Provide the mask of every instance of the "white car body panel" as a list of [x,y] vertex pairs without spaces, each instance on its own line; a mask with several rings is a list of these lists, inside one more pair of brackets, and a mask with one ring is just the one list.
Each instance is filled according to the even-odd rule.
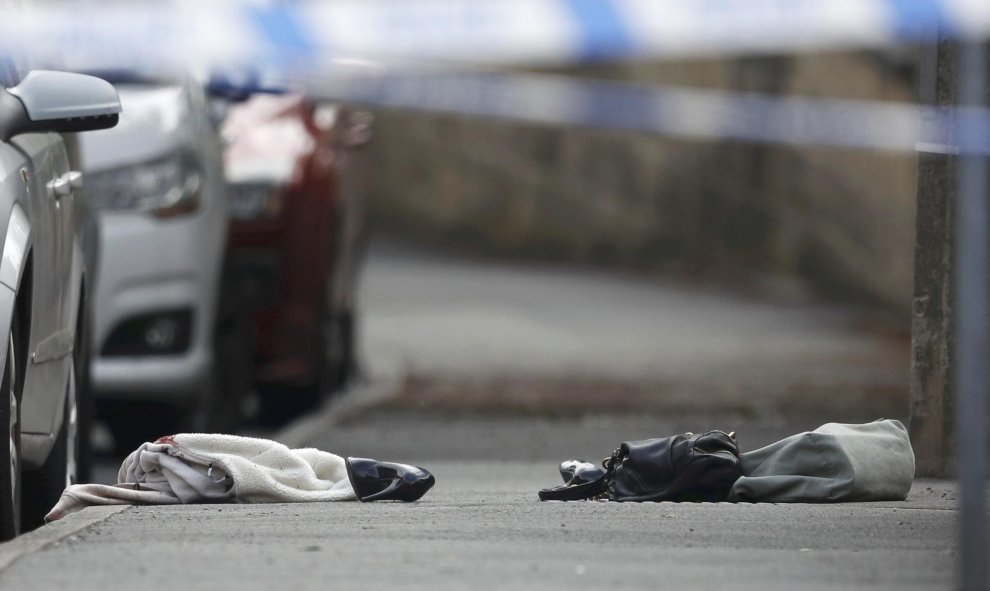
[[197,115],[190,112],[193,106],[187,90],[180,86],[121,85],[117,86],[123,110],[117,125],[113,129],[91,132],[80,136],[83,164],[86,172],[97,172],[147,161],[171,152],[184,144],[192,144],[203,131],[196,128],[197,122],[189,118]]
[[[24,385],[24,393],[53,392],[51,396],[25,395],[21,408],[22,450],[25,467],[40,466],[54,442],[54,437],[61,425],[62,413],[72,360],[72,349],[75,327],[73,310],[79,298],[78,294],[70,294],[71,275],[83,273],[81,269],[72,269],[73,216],[74,191],[59,197],[49,194],[47,184],[68,172],[68,159],[63,142],[56,134],[26,134],[15,138],[12,142],[28,155],[35,166],[33,174],[29,173],[28,197],[23,204],[33,232],[31,252],[32,272],[31,306],[33,310],[50,310],[47,314],[31,313],[30,339]],[[37,233],[51,232],[56,235],[46,237]]]
[[[123,110],[118,127],[79,136],[85,172],[98,172],[143,163],[184,149],[194,154],[202,170],[201,205],[197,211],[162,220],[147,212],[117,211],[98,211],[101,240],[99,275],[95,283],[91,348],[93,360],[91,378],[95,396],[187,402],[206,393],[213,363],[212,341],[227,226],[227,207],[219,144],[202,91],[191,81],[172,86],[118,85]],[[133,316],[176,308],[192,308],[194,321],[190,348],[185,353],[172,355],[107,357],[100,354],[107,337],[122,322]]]
[[[11,472],[4,474],[2,538],[6,539],[19,534],[18,519],[8,519],[24,508],[22,526],[40,525],[39,505],[58,495],[64,485],[78,476],[77,399],[74,376],[76,345],[84,337],[76,332],[83,321],[87,264],[95,264],[92,219],[79,193],[81,172],[70,170],[69,141],[54,131],[66,133],[111,127],[117,121],[119,110],[116,91],[107,81],[80,74],[51,71],[33,71],[22,77],[10,59],[0,55],[0,247],[0,363],[16,377],[5,391],[4,417],[11,422],[3,454]],[[30,471],[37,477],[24,480],[22,500],[15,493]]]
[[[5,343],[10,329],[16,290],[22,290],[28,254],[32,261],[31,306],[33,310],[49,310],[46,314],[32,313],[24,380],[24,397],[21,404],[22,460],[26,468],[38,468],[47,458],[61,424],[66,391],[71,364],[78,294],[71,293],[73,286],[80,286],[83,270],[80,259],[73,256],[74,245],[73,206],[76,195],[73,191],[56,199],[46,188],[49,182],[68,172],[68,160],[62,140],[55,134],[22,134],[8,144],[0,144],[0,212],[7,220],[3,238],[4,251],[0,263],[0,333]],[[6,357],[6,347],[1,347],[0,357]]]
[[31,229],[27,218],[20,206],[15,205],[11,211],[6,233],[0,266],[0,282],[12,290],[17,290],[26,262]]

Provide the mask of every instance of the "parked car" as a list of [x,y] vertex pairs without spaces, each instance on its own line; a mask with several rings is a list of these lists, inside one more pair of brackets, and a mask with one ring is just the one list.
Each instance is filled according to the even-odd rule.
[[225,144],[225,168],[231,206],[228,261],[248,322],[254,365],[250,378],[261,399],[261,418],[267,422],[280,422],[314,404],[320,396],[339,388],[355,370],[355,289],[364,229],[365,146],[371,138],[371,114],[328,105],[314,105],[298,95],[257,94],[230,106],[221,131]]
[[8,445],[0,445],[0,539],[10,539],[26,528],[40,525],[45,513],[54,505],[66,485],[75,482],[79,460],[79,408],[86,390],[83,384],[86,364],[86,299],[91,280],[86,267],[87,255],[82,219],[83,205],[76,197],[82,182],[81,172],[71,170],[64,142],[57,133],[109,128],[116,124],[120,107],[114,86],[99,78],[62,72],[33,71],[20,80],[11,62],[0,57],[0,227],[3,233],[0,266],[0,364],[3,374],[0,390],[0,423],[8,431]]
[[83,136],[80,145],[89,201],[98,213],[101,239],[101,266],[95,287],[92,339],[92,383],[100,417],[109,424],[120,452],[175,430],[218,430],[224,393],[219,387],[214,336],[227,225],[227,207],[220,143],[203,88],[192,77],[171,81],[146,80],[122,72],[105,74],[117,86],[124,111],[116,128]]

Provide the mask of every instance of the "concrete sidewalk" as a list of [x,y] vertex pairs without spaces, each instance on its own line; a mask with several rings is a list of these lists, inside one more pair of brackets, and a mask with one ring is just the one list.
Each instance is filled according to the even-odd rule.
[[59,589],[98,591],[137,588],[260,591],[277,587],[297,590],[354,589],[452,590],[559,589],[588,586],[613,589],[730,588],[735,590],[946,589],[952,586],[956,556],[956,496],[952,482],[917,480],[907,501],[845,504],[540,503],[536,491],[560,483],[556,463],[571,456],[598,460],[623,440],[715,427],[737,430],[743,450],[753,449],[812,424],[801,425],[791,416],[779,419],[726,415],[587,415],[578,417],[399,409],[358,405],[348,414],[335,404],[274,437],[292,446],[315,446],[341,454],[411,462],[426,466],[437,478],[437,486],[416,504],[369,503],[170,506],[166,507],[90,508],[0,547],[0,590]]
[[438,481],[434,490],[416,504],[206,505],[88,509],[0,547],[0,589],[14,591],[61,589],[88,591],[179,589],[190,591],[293,589],[298,591],[335,589],[476,590],[595,588],[644,590],[721,588],[737,590],[950,589],[955,559],[954,494],[947,482],[917,481],[907,502],[830,505],[714,504],[540,503],[535,490],[556,483],[555,467],[541,462],[430,462]]

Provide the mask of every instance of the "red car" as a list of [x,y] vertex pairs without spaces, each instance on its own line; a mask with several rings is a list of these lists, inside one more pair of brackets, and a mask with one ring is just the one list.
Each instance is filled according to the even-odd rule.
[[[230,199],[230,207],[225,314],[219,327],[220,349],[228,356],[223,380],[248,377],[261,398],[261,419],[265,422],[279,422],[313,405],[321,396],[340,387],[355,370],[354,296],[363,235],[364,147],[371,139],[371,114],[327,105],[313,105],[299,95],[256,95],[230,106],[220,132],[226,144],[224,159]],[[249,347],[254,369],[237,370],[238,346]]]

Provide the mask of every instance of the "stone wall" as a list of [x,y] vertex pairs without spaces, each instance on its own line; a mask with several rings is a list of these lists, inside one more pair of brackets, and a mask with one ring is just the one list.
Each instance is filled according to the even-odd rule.
[[[373,211],[378,225],[426,240],[456,241],[468,248],[643,269],[657,269],[740,277],[799,277],[828,290],[873,299],[902,312],[910,310],[916,163],[914,155],[820,148],[796,148],[733,142],[700,141],[651,135],[546,127],[394,112],[379,113],[374,149]],[[916,101],[911,55],[831,54],[724,61],[628,65],[575,72],[569,74],[654,83],[811,96]]]

